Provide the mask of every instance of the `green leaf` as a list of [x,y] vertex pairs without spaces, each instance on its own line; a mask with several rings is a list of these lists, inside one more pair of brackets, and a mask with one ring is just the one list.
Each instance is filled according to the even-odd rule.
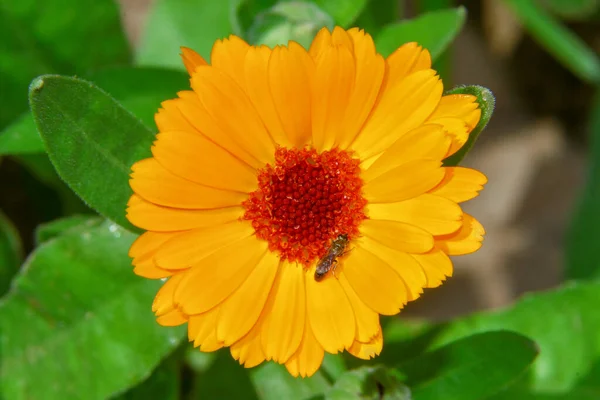
[[69,233],[78,232],[84,232],[99,225],[104,222],[102,218],[96,216],[84,215],[75,215],[55,220],[38,226],[35,232],[35,239],[36,247],[58,236]]
[[358,369],[347,372],[338,379],[335,384],[325,395],[325,400],[350,400],[354,399],[359,400],[373,400],[377,399],[390,400],[411,400],[411,395],[410,390],[401,382],[403,378],[397,371],[380,366],[366,366]]
[[151,303],[161,282],[143,279],[132,274],[128,249],[136,236],[111,223],[105,223],[86,232],[75,231],[45,242],[30,256],[11,289],[0,305],[1,346],[0,363],[0,397],[13,400],[40,398],[65,399],[75,398],[102,399],[121,392],[148,377],[155,366],[177,346],[184,333],[181,329],[159,327],[151,312]]
[[180,400],[180,384],[181,362],[176,352],[161,363],[145,381],[121,395],[114,398],[113,400],[146,400],[150,399],[171,400]]
[[600,83],[600,59],[596,53],[581,39],[541,7],[533,0],[504,0],[516,14],[535,40],[567,68],[584,81],[595,83]]
[[182,69],[184,67],[179,56],[181,46],[192,48],[208,60],[215,39],[223,38],[234,32],[230,17],[235,14],[240,1],[234,0],[215,1],[211,0],[198,0],[194,1],[182,0],[155,0],[151,8],[136,56],[136,63],[140,65],[165,66]]
[[19,234],[7,216],[0,212],[0,297],[4,295],[10,286],[12,278],[18,270],[21,263],[23,250]]
[[262,44],[272,47],[279,45],[285,45],[291,40],[295,41],[308,49],[315,35],[321,28],[326,27],[332,30],[335,24],[332,18],[326,13],[313,3],[303,1],[280,2],[270,9],[260,14],[255,18],[255,22],[249,30],[247,35],[250,43],[257,45]]
[[450,9],[432,12],[422,15],[414,19],[402,21],[398,23],[386,26],[378,33],[374,40],[379,53],[386,57],[403,44],[409,42],[416,42],[420,45],[429,50],[434,61],[440,56],[451,43],[460,31],[466,19],[466,11],[462,6],[454,9]]
[[468,94],[476,96],[481,110],[481,116],[477,125],[469,135],[467,142],[456,153],[444,160],[444,166],[454,166],[458,165],[472,148],[480,134],[487,125],[492,116],[495,106],[495,99],[491,91],[484,87],[476,85],[470,86],[460,86],[449,91],[445,94]]
[[595,279],[600,278],[600,255],[597,250],[597,245],[600,240],[600,210],[598,206],[600,202],[600,91],[597,91],[590,114],[591,118],[589,125],[591,143],[589,156],[590,164],[586,184],[573,218],[567,237],[566,262],[565,276],[570,279]]
[[132,192],[128,185],[130,170],[133,163],[150,155],[150,147],[154,139],[154,133],[106,93],[91,83],[79,79],[60,76],[43,76],[32,82],[30,93],[31,107],[39,130],[51,160],[61,178],[90,206],[104,216],[133,231],[138,231],[125,217],[126,204]]
[[250,376],[260,400],[281,400],[279,399],[293,400],[308,399],[322,394],[331,386],[321,371],[317,371],[313,376],[306,378],[295,378],[291,376],[284,366],[270,362],[250,371]]
[[571,389],[581,377],[585,375],[600,354],[600,314],[597,310],[597,306],[600,302],[600,282],[571,284],[557,290],[527,295],[513,307],[499,312],[478,314],[438,327],[435,339],[430,340],[430,345],[435,347],[475,333],[500,329],[504,329],[520,333],[534,340],[540,348],[540,354],[531,371],[530,383],[531,389],[537,392],[563,392]]
[[542,0],[542,4],[546,6],[551,12],[561,17],[562,18],[578,20],[580,19],[584,20],[594,16],[600,7],[600,0]]
[[[251,381],[247,370],[231,357],[227,350],[217,352],[209,368],[202,373],[197,375],[194,385],[193,393],[190,399],[238,399],[251,400],[258,399],[257,395]],[[196,348],[194,351],[199,352]]]
[[399,20],[402,14],[401,2],[396,0],[368,0],[367,6],[363,10],[356,20],[354,25],[363,29],[371,35],[371,36],[376,37],[383,27]]
[[400,365],[399,369],[406,377],[406,382],[411,388],[414,400],[433,400],[437,399],[452,400],[475,400],[485,398],[497,392],[514,381],[528,369],[538,354],[538,349],[533,341],[521,335],[507,331],[496,331],[483,333],[464,338],[443,347]]
[[25,1],[3,1],[0,10],[0,35],[3,39],[0,49],[0,80],[2,87],[0,94],[0,102],[3,108],[0,114],[0,129],[27,109],[27,86],[34,77],[39,75],[59,72],[69,74],[82,73],[102,66],[126,63],[129,59],[129,48],[121,28],[119,12],[116,2],[112,0],[50,0],[38,1],[29,0]]
[[[120,102],[122,106],[139,118],[148,127],[154,129],[154,116],[162,101],[175,97],[176,93],[189,87],[189,82],[187,74],[177,71],[155,68],[120,67],[100,70],[87,76],[90,80]],[[0,154],[15,155],[37,153],[44,153],[45,149],[31,113],[27,111],[13,124],[0,133]]]
[[364,9],[367,4],[368,0],[313,0],[320,8],[332,17],[337,25],[346,28],[350,27]]

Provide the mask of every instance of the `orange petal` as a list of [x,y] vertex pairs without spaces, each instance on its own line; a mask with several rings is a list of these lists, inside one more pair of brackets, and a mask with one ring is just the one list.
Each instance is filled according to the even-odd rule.
[[179,309],[175,308],[158,317],[156,322],[162,326],[167,326],[169,327],[174,326],[178,326],[188,322],[188,316],[182,313]]
[[299,376],[304,377],[312,376],[319,368],[322,363],[324,356],[324,349],[316,338],[307,318],[305,325],[303,338],[297,351],[285,364],[286,368],[291,375],[295,377]]
[[323,27],[317,33],[314,38],[309,49],[309,55],[315,60],[324,50],[329,48],[332,44],[332,38],[331,33],[327,27]]
[[244,214],[245,210],[243,207],[233,207],[203,210],[190,210],[162,207],[146,201],[140,197],[134,194],[128,202],[127,215],[128,220],[134,225],[146,230],[165,232],[179,231],[202,227],[210,227],[237,220]]
[[258,262],[265,254],[268,244],[251,236],[240,240],[220,249],[199,261],[188,270],[183,273],[184,277],[175,293],[175,301],[181,308],[183,312],[189,315],[206,312],[219,304],[233,293],[246,279],[255,268]]
[[422,125],[402,136],[379,156],[361,175],[364,181],[368,182],[381,175],[395,168],[412,161],[426,160],[442,160],[446,155],[451,141],[444,135],[441,125]]
[[367,342],[375,335],[379,328],[379,315],[365,304],[358,296],[347,280],[346,276],[342,274],[337,275],[339,282],[346,294],[353,308],[356,324],[356,331],[355,338],[360,341]]
[[458,203],[466,201],[476,197],[483,188],[483,185],[487,183],[487,177],[482,173],[473,169],[461,167],[445,167],[445,176],[441,182],[428,193],[443,197]]
[[398,275],[388,264],[372,253],[360,247],[353,249],[349,257],[344,261],[342,273],[347,279],[350,285],[361,300],[377,313],[385,315],[394,315],[401,309],[406,302],[406,295],[404,283]]
[[451,260],[442,250],[434,249],[428,253],[420,254],[410,254],[420,265],[427,278],[426,287],[431,288],[439,286],[447,277],[452,276],[453,268]]
[[217,307],[209,311],[201,314],[192,315],[189,317],[188,328],[188,339],[193,342],[194,347],[200,347],[200,350],[204,352],[210,352],[215,351],[223,347],[223,344],[216,339],[216,323],[218,311],[218,307]]
[[172,310],[176,308],[174,298],[174,294],[176,289],[181,282],[183,278],[183,274],[177,274],[168,279],[162,286],[157,293],[153,302],[152,307],[152,311],[158,316],[163,315]]
[[343,135],[344,122],[346,110],[351,94],[355,79],[355,66],[353,57],[349,49],[341,46],[331,46],[322,50],[315,62],[316,66],[313,83],[312,98],[312,133],[313,147],[320,152],[333,146],[337,138]]
[[157,135],[157,140],[152,148],[153,155],[160,164],[174,174],[197,183],[215,188],[237,191],[244,193],[249,193],[257,188],[256,171],[223,149],[201,135],[197,135],[181,131],[172,131],[167,133],[161,133]]
[[400,81],[411,74],[423,70],[431,69],[431,58],[427,49],[424,49],[415,42],[410,42],[403,45],[396,50],[385,60],[388,67],[387,81],[394,82]]
[[155,263],[162,268],[172,270],[186,269],[191,267],[201,261],[201,260],[231,243],[244,239],[254,234],[254,230],[249,223],[240,221],[233,221],[228,223],[222,224],[208,228],[200,228],[191,230],[178,235],[169,240],[164,243],[154,256]]
[[348,350],[348,352],[356,357],[361,359],[368,360],[377,356],[381,353],[383,345],[383,338],[381,328],[376,335],[372,339],[365,343],[364,342],[356,341],[353,344]]
[[440,235],[449,234],[457,231],[462,225],[462,217],[463,213],[460,207],[454,202],[445,198],[428,194],[424,194],[417,197],[400,202],[372,204],[368,205],[368,214],[370,219],[377,220],[384,220],[397,221],[413,225],[425,230],[433,235]]
[[282,263],[263,313],[261,339],[263,353],[267,360],[273,360],[280,363],[285,363],[295,353],[299,346],[304,333],[306,310],[304,272],[302,267],[286,263]]
[[135,163],[132,167],[133,172],[131,176],[130,185],[134,192],[150,202],[164,206],[189,209],[215,208],[239,205],[247,198],[247,194],[225,190],[217,189],[195,183],[180,177],[168,171],[155,158],[148,158]]
[[189,48],[181,46],[181,57],[183,61],[185,67],[189,75],[192,75],[195,71],[197,67],[203,65],[207,65],[207,62],[197,53],[193,50]]
[[155,115],[155,122],[160,132],[173,131],[184,131],[194,133],[199,133],[194,127],[184,116],[180,110],[179,105],[186,100],[178,98],[165,101],[161,103],[161,107]]
[[315,281],[314,276],[314,267],[305,273],[307,304],[307,315],[314,334],[317,340],[326,351],[332,353],[336,353],[351,345],[355,336],[355,328],[356,324],[353,309],[343,289],[338,281],[335,277],[330,276],[319,282]]
[[366,219],[360,228],[361,234],[374,240],[386,246],[402,252],[415,253],[423,253],[427,252],[433,248],[434,241],[432,235],[419,227],[396,221]]
[[283,47],[275,47],[270,55],[268,72],[269,76],[269,85],[274,103],[282,124],[287,136],[294,147],[300,148],[309,142],[311,137],[311,83],[314,70],[313,61],[305,50],[298,43],[290,42],[289,48]]
[[450,255],[462,255],[472,253],[479,249],[481,247],[485,231],[482,225],[475,219],[471,216],[465,213],[463,216],[463,224],[460,230],[450,235],[439,236],[435,236],[436,246],[447,254]]
[[133,258],[132,263],[134,266],[134,273],[138,275],[151,279],[158,279],[167,277],[172,275],[172,271],[167,271],[158,267],[153,260],[154,255],[160,246],[171,238],[179,234],[179,232],[172,233],[154,232],[149,231],[142,234],[132,244],[129,251],[129,256]]
[[382,152],[405,133],[420,126],[437,106],[442,94],[443,86],[439,78],[433,70],[423,70],[412,74],[397,82],[387,81],[384,85],[377,105],[360,133],[351,145],[351,149],[357,152],[363,160]]
[[250,46],[242,39],[234,35],[230,35],[229,38],[218,40],[214,43],[211,53],[211,65],[216,68],[226,73],[229,77],[233,78],[240,87],[244,87],[245,83],[244,72],[244,63],[246,55],[250,48]]
[[230,346],[230,351],[233,358],[237,360],[246,368],[251,368],[258,365],[266,360],[262,349],[260,335],[262,328],[261,318],[259,320],[249,332],[241,339]]
[[[216,68],[207,66],[198,68],[191,80],[191,84],[207,111],[222,131],[226,132],[232,140],[240,145],[256,159],[265,164],[273,162],[275,147],[272,140],[250,100],[244,92],[241,86],[230,77]],[[243,64],[235,68],[240,68],[240,74],[244,73]]]
[[366,183],[363,189],[365,198],[372,203],[379,203],[398,202],[416,197],[425,193],[435,187],[445,177],[445,172],[441,162],[437,160],[418,160],[414,161],[410,161],[388,171]]
[[221,305],[218,317],[217,330],[217,338],[227,346],[235,342],[248,333],[250,329],[254,326],[260,315],[263,309],[272,287],[275,276],[278,270],[279,258],[277,254],[268,251],[242,285]]

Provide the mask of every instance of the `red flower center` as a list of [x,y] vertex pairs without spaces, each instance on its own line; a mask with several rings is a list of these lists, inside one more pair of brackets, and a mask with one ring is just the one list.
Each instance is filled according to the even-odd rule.
[[352,158],[348,152],[336,149],[319,153],[312,149],[295,149],[277,148],[275,155],[275,165],[267,165],[258,172],[258,187],[243,204],[246,209],[243,219],[250,220],[256,232],[257,237],[268,242],[270,251],[277,251],[284,260],[299,262],[307,266],[325,254],[332,241],[341,234],[347,234],[350,239],[358,235],[358,226],[366,217],[364,209],[367,203],[361,193],[363,183],[360,177],[359,160]]

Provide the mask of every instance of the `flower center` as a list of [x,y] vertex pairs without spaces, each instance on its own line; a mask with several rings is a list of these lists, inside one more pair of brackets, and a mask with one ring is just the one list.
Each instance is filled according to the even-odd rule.
[[324,255],[334,239],[344,233],[351,239],[358,235],[358,226],[366,217],[364,209],[367,203],[361,193],[363,183],[360,177],[359,160],[352,158],[348,152],[336,149],[318,153],[312,149],[288,149],[280,147],[276,150],[274,166],[268,164],[258,172],[258,187],[243,204],[246,209],[243,219],[252,221],[257,237],[268,242],[270,250],[279,252],[281,258],[285,260],[299,262],[307,266]]

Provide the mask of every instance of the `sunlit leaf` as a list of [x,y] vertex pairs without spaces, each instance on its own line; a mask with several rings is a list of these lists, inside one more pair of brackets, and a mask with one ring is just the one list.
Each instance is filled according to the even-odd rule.
[[332,388],[328,390],[325,396],[325,400],[377,400],[381,399],[392,400],[412,400],[410,390],[406,385],[402,383],[403,376],[393,369],[388,369],[382,366],[374,366],[376,367],[365,366],[345,373],[337,380]]

